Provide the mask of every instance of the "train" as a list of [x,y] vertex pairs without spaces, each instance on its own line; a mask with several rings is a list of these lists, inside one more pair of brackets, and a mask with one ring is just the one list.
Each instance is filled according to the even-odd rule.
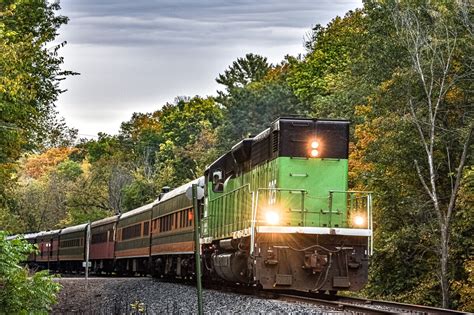
[[155,277],[193,280],[196,276],[194,228],[195,212],[188,192],[192,185],[197,185],[204,192],[198,202],[198,213],[200,221],[199,248],[203,280],[255,287],[264,290],[288,290],[312,292],[358,291],[367,283],[369,260],[373,250],[372,192],[348,190],[349,120],[283,117],[272,122],[270,126],[255,136],[243,139],[207,167],[203,176],[174,189],[164,188],[156,200],[133,210],[97,221],[60,229],[22,235],[27,241],[37,246],[38,251],[30,255],[26,261],[30,265],[62,273],[78,273],[84,270],[87,255],[91,272],[124,275],[151,275]]

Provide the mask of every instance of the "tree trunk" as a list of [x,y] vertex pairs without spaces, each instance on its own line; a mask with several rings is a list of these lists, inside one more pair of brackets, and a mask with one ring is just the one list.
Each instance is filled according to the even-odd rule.
[[448,264],[449,242],[449,224],[446,223],[441,225],[441,249],[440,247],[441,253],[440,262],[441,268],[440,281],[442,297],[442,304],[443,308],[449,308],[449,285]]

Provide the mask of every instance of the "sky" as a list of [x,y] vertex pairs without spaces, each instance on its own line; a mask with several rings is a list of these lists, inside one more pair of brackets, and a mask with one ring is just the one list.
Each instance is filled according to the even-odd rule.
[[70,21],[59,30],[58,41],[67,41],[67,45],[59,51],[64,58],[64,69],[80,72],[79,76],[69,77],[61,83],[61,88],[68,90],[60,96],[56,104],[59,116],[64,117],[68,125],[78,129],[80,137],[94,138],[99,131],[117,135],[121,122],[129,120],[134,112],[153,112],[168,102],[173,102],[176,96],[215,95],[220,86],[214,81],[233,61],[247,53],[259,54],[268,58],[269,62],[276,64],[289,54],[294,56],[304,53],[303,42],[306,35],[316,23],[324,25],[337,15],[342,16],[348,11],[362,6],[361,0],[216,0],[212,1],[206,0],[61,0],[61,14],[69,17]]

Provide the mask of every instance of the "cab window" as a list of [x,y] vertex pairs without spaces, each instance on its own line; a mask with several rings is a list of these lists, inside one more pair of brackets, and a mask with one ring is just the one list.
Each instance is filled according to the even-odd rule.
[[224,186],[223,175],[221,170],[216,170],[212,172],[212,183],[213,191],[216,192],[223,192]]

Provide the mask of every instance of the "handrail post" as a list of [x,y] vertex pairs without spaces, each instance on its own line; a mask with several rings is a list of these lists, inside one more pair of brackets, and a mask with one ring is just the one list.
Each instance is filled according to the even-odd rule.
[[301,212],[302,222],[302,226],[305,226],[305,216],[304,199],[304,191],[301,191]]
[[333,200],[333,192],[331,191],[329,191],[329,227],[332,227],[332,216]]
[[258,200],[254,200],[257,199],[258,199],[259,194],[258,189],[256,195],[255,192],[252,192],[252,208],[251,227],[251,240],[250,251],[250,255],[253,255],[254,251],[255,234],[256,218],[256,214],[257,210],[256,208],[258,204]]
[[370,222],[369,227],[371,232],[370,241],[370,255],[373,255],[373,226],[372,207],[372,195],[370,192],[368,195],[368,207],[369,211],[368,215]]

